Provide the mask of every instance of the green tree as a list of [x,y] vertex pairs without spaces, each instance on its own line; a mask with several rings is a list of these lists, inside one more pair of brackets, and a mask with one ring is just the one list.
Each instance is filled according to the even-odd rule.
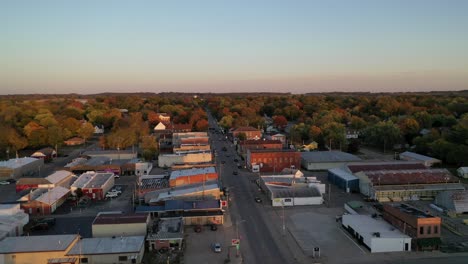
[[78,130],[77,132],[79,136],[83,138],[85,141],[90,138],[93,134],[94,133],[94,129],[93,125],[89,122],[83,124],[82,125]]
[[153,136],[144,136],[146,137],[142,137],[142,140],[140,144],[140,148],[142,151],[142,155],[145,160],[149,161],[154,159],[154,158],[158,153],[158,144],[156,138]]
[[346,130],[344,125],[336,122],[332,122],[325,124],[322,129],[325,142],[332,150],[334,146],[335,147],[346,148],[347,141],[346,138]]
[[382,148],[384,152],[389,148],[391,149],[393,145],[400,142],[401,138],[401,132],[399,127],[390,121],[381,121],[376,124],[369,127],[363,132],[364,136],[365,142],[376,147]]

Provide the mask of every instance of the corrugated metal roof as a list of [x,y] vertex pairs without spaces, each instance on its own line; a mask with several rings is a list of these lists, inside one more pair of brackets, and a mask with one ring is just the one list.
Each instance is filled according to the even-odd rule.
[[0,241],[0,254],[15,253],[38,252],[63,251],[70,246],[73,241],[78,238],[78,235],[74,234],[72,235],[56,235],[34,236],[10,237],[6,237],[4,240]]
[[38,159],[29,157],[24,157],[22,158],[14,159],[10,159],[6,161],[0,161],[0,167],[5,167],[14,169],[19,168],[27,164],[38,161]]
[[177,177],[190,176],[207,174],[216,173],[216,171],[215,167],[205,167],[203,168],[195,168],[183,170],[180,170],[172,171],[170,176],[170,180],[173,180],[179,178]]
[[448,183],[457,183],[459,180],[452,175],[448,170],[444,169],[425,169],[421,170],[391,170],[369,171],[365,172],[365,174],[371,181],[375,185],[391,185],[414,184],[423,184]]
[[127,236],[125,237],[119,237],[111,238],[113,237],[90,238],[84,238],[79,241],[73,247],[67,254],[68,256],[77,255],[94,255],[107,254],[130,253],[139,253],[142,249],[144,245],[145,240],[145,236]]
[[410,162],[396,161],[398,162],[366,163],[356,163],[347,165],[347,167],[352,173],[356,173],[362,171],[367,171],[388,170],[401,170],[422,169],[426,169],[426,168],[422,163],[418,162]]
[[315,151],[311,152],[302,152],[301,154],[301,158],[311,163],[332,162],[338,162],[354,161],[358,161],[362,160],[358,157],[354,155],[347,153],[339,151]]
[[331,168],[333,169],[329,169],[328,171],[336,176],[341,178],[347,181],[355,180],[359,179],[357,177],[352,174],[347,172],[344,170],[340,168]]
[[165,202],[165,210],[167,211],[188,210],[196,210],[215,209],[219,209],[220,207],[220,201],[218,200],[211,200],[193,201],[173,200],[169,200]]
[[62,198],[70,193],[70,190],[66,188],[59,186],[57,186],[52,189],[38,197],[36,200],[37,201],[47,204],[51,205],[58,201],[58,200]]
[[34,185],[45,184],[49,184],[52,183],[45,178],[21,178],[17,181],[16,185]]
[[402,153],[401,152],[400,157],[409,157],[409,158],[418,160],[425,161],[442,162],[440,160],[432,157],[427,156],[412,152],[406,151]]
[[67,177],[71,177],[73,174],[72,172],[64,170],[59,170],[48,176],[44,179],[47,179],[50,183],[55,184],[67,178]]

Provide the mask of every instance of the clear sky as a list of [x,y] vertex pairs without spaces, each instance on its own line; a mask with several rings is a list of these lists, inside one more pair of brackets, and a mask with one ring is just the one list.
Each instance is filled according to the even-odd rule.
[[0,94],[42,93],[157,92],[291,92],[295,93],[341,91],[419,91],[468,89],[468,1],[460,0],[369,0],[315,1],[311,0],[191,1],[112,1],[108,0],[72,1],[42,1],[2,0],[0,4]]

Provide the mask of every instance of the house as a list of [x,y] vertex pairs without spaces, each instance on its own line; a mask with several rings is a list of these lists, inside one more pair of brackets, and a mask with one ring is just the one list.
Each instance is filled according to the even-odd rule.
[[464,178],[468,178],[468,167],[459,167],[461,168],[457,169],[458,176]]
[[[55,235],[33,236],[8,237],[0,241],[0,260],[2,264],[34,263],[78,263],[78,256],[71,258],[66,255],[80,239],[79,235],[74,234],[72,235]],[[58,262],[56,260],[68,258],[67,262]]]
[[80,240],[70,249],[66,255],[67,257],[80,259],[79,263],[96,263],[103,264],[126,263],[142,263],[142,261],[145,249],[145,236],[127,236],[125,237],[110,237],[88,238],[84,238]]
[[438,249],[441,242],[440,240],[441,232],[441,218],[433,216],[425,212],[419,210],[409,205],[400,203],[396,203],[392,204],[383,204],[383,218],[399,230],[414,239],[412,245],[414,250]]
[[94,134],[103,134],[104,132],[104,126],[102,125],[98,126],[100,125],[95,125],[94,130]]
[[159,120],[163,122],[170,122],[171,118],[170,115],[169,115],[166,113],[157,113],[158,117]]
[[389,224],[381,219],[377,219],[367,215],[351,214],[344,214],[342,217],[342,226],[360,243],[370,250],[371,253],[388,252],[411,251],[411,237],[394,228]]
[[33,153],[31,156],[33,158],[43,159],[46,162],[50,161],[54,158],[57,157],[57,153],[56,152],[53,148],[48,147],[39,150]]
[[257,140],[261,138],[262,136],[262,134],[260,130],[249,126],[250,127],[239,127],[232,130],[233,139],[234,138],[239,138],[240,133],[245,135],[245,139],[250,140]]
[[437,159],[427,156],[419,154],[412,152],[406,151],[402,153],[399,156],[401,160],[412,161],[417,161],[423,163],[426,167],[430,167],[434,165],[435,164],[441,163],[441,160]]
[[286,136],[282,134],[278,134],[280,133],[276,134],[275,134],[271,136],[271,140],[277,140],[282,141],[280,142],[284,145],[286,142]]
[[315,151],[311,152],[301,152],[301,163],[302,167],[308,170],[326,170],[334,168],[342,167],[350,163],[355,162],[362,161],[359,157],[351,154],[339,151]]
[[65,141],[64,140],[64,144],[68,146],[72,146],[81,145],[85,143],[85,140],[83,138],[77,137],[73,137],[69,139]]
[[300,168],[301,157],[301,153],[293,150],[264,149],[258,149],[253,150],[249,149],[247,152],[246,162],[246,166],[253,171],[262,172],[276,172],[281,171],[286,168]]
[[44,166],[44,159],[39,159],[27,157],[20,158],[12,159],[5,161],[0,161],[0,180],[13,179],[17,179],[21,177],[27,176],[31,176],[38,172],[42,166]]
[[92,224],[92,237],[111,237],[134,236],[146,236],[150,221],[149,214],[130,214],[108,213],[98,213]]
[[21,208],[27,213],[31,215],[49,215],[56,211],[56,209],[62,205],[66,200],[70,194],[70,190],[61,186],[57,186],[41,194],[40,196],[33,200],[30,200],[26,202],[21,204]]

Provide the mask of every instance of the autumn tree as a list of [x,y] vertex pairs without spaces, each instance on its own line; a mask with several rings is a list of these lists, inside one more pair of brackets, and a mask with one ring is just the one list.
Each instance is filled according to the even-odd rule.
[[280,130],[284,130],[288,123],[287,119],[282,115],[278,115],[273,117],[273,122],[274,126],[280,129]]
[[207,131],[208,129],[209,124],[207,120],[205,119],[201,119],[197,121],[195,125],[195,130],[198,131]]
[[341,149],[346,147],[347,142],[346,137],[346,130],[344,125],[336,122],[332,122],[325,124],[322,129],[325,142],[325,144],[328,144],[329,148],[333,150],[333,146],[337,147],[337,146]]
[[87,123],[82,124],[80,128],[78,129],[77,134],[81,137],[86,141],[88,139],[92,136],[94,132],[94,128],[92,124],[88,122],[85,122]]
[[382,148],[384,152],[389,148],[392,148],[394,144],[398,143],[401,138],[401,133],[400,129],[397,125],[390,121],[385,122],[381,121],[376,124],[371,126],[364,130],[363,134],[364,136],[365,142],[376,147]]
[[140,144],[140,148],[142,151],[142,155],[144,159],[149,161],[154,159],[154,157],[156,157],[158,153],[158,144],[156,138],[153,136],[144,136]]

